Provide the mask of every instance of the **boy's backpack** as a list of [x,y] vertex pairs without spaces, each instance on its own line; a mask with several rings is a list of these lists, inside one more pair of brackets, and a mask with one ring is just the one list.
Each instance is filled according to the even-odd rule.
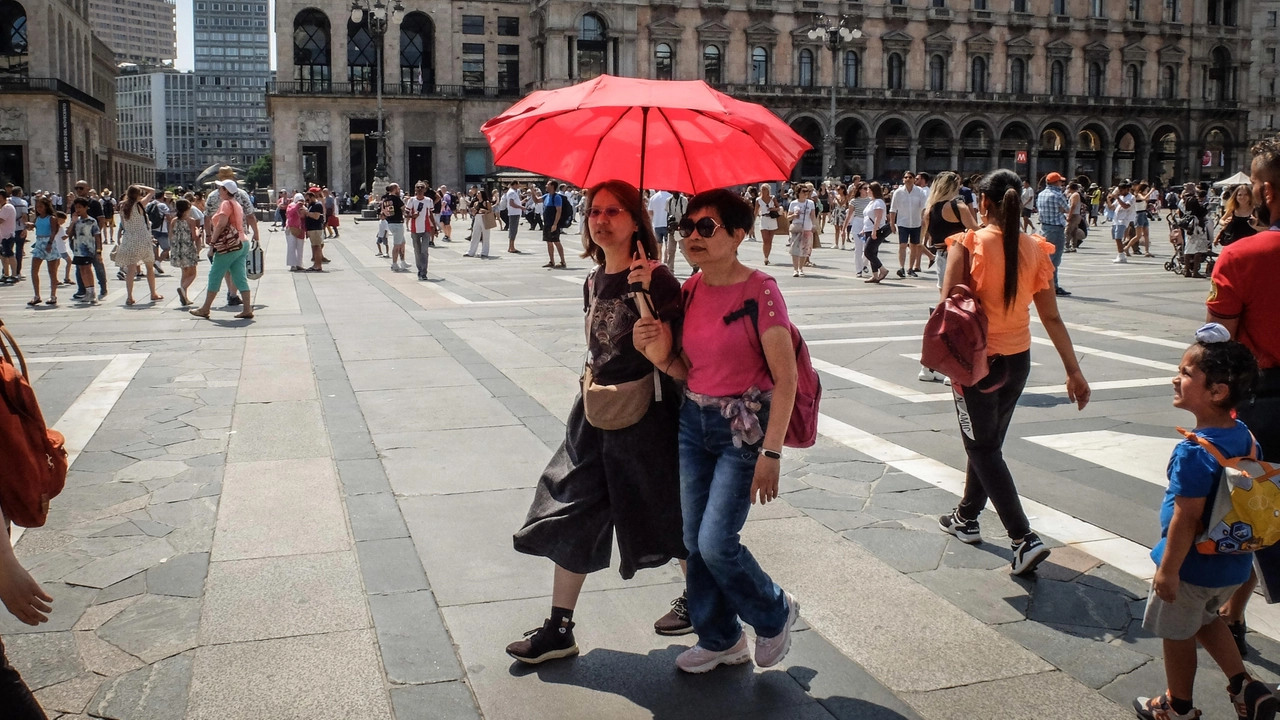
[[1254,439],[1249,456],[1226,458],[1212,442],[1193,432],[1178,428],[1183,436],[1201,446],[1222,468],[1216,493],[1208,498],[1208,522],[1196,541],[1196,549],[1202,554],[1231,554],[1250,553],[1280,542],[1280,468],[1257,459],[1257,443]]
[[[808,348],[796,326],[793,322],[789,327],[797,365],[797,386],[794,404],[784,441],[785,446],[796,448],[808,448],[816,443],[820,399],[822,391],[820,378],[813,366]],[[759,294],[759,288],[770,276],[760,271],[754,271],[748,280],[747,294],[754,297],[748,298],[740,309],[722,318],[727,326],[741,317],[750,317],[757,347],[763,355],[758,322],[759,308],[754,296]],[[686,310],[692,301],[697,288],[701,284],[702,274],[698,272],[689,279],[683,292]]]
[[154,200],[146,206],[146,214],[152,230],[160,230],[163,226],[164,216],[160,209],[160,205],[158,201]]
[[448,203],[451,213],[456,213],[458,206],[458,199],[457,194],[453,193],[449,193],[448,196],[449,198]]
[[573,224],[574,218],[574,210],[568,197],[561,193],[559,195],[562,208],[560,216],[560,220],[557,229],[563,230],[567,229]]
[[[0,320],[0,352],[4,358],[0,362],[0,457],[4,458],[5,469],[0,476],[0,507],[11,522],[22,527],[39,527],[45,524],[51,499],[60,493],[64,486],[68,469],[67,454],[62,433],[47,428],[33,390],[27,379],[26,361],[13,338]],[[21,373],[13,363],[13,355],[17,358]],[[5,340],[13,351],[12,356],[4,344]]]

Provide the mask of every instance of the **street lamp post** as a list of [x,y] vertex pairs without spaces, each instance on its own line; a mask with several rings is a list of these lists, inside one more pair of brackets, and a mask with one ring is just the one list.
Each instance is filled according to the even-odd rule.
[[404,9],[401,0],[395,0],[390,12],[383,0],[373,0],[372,6],[368,5],[369,0],[353,0],[351,15],[352,22],[358,25],[367,17],[370,36],[375,41],[377,66],[374,73],[376,87],[378,128],[376,133],[377,147],[377,157],[374,170],[374,182],[376,187],[372,189],[375,195],[380,195],[389,179],[385,153],[385,142],[384,115],[382,99],[383,65],[382,57],[384,37],[389,27],[389,21],[397,26],[403,21]]
[[808,37],[813,40],[823,40],[831,51],[832,61],[832,73],[830,99],[830,120],[828,130],[824,138],[824,166],[826,178],[835,176],[837,163],[836,150],[836,124],[837,118],[836,97],[840,67],[839,54],[842,44],[862,37],[862,30],[853,26],[855,19],[847,14],[836,19],[822,14],[815,14],[814,27],[808,33]]

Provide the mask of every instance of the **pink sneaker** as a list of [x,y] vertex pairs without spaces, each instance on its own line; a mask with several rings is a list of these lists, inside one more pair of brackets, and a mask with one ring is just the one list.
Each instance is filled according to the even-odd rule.
[[788,652],[791,644],[791,630],[798,618],[798,602],[794,596],[784,591],[785,596],[788,607],[788,616],[785,626],[780,634],[771,638],[765,638],[757,637],[755,655],[756,666],[763,668],[772,667],[782,660]]
[[677,667],[684,672],[695,674],[705,673],[720,665],[735,665],[750,662],[751,658],[748,650],[745,632],[733,647],[724,651],[713,651],[696,645],[680,654],[676,660]]

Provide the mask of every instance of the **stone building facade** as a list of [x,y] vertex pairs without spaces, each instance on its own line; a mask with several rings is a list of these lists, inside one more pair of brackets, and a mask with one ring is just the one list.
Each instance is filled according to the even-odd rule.
[[[886,178],[907,169],[981,171],[1003,166],[1034,177],[1053,171],[1105,180],[1122,177],[1172,181],[1210,179],[1235,173],[1246,159],[1254,41],[1250,25],[1258,0],[885,0],[652,0],[648,3],[576,1],[451,3],[440,0],[410,0],[402,23],[385,34],[382,76],[389,166],[394,180],[462,184],[493,171],[480,125],[529,90],[564,86],[602,73],[679,80],[702,79],[740,98],[765,104],[815,146],[796,169],[796,177],[850,176]],[[350,21],[348,2],[281,0],[275,10],[278,43],[278,74],[267,99],[274,124],[276,184],[290,188],[315,181],[353,192],[369,179],[375,140],[367,138],[376,117],[372,40]],[[862,36],[833,50],[808,37],[818,13],[846,17]],[[835,118],[829,110],[833,90],[838,103]]]
[[1251,142],[1280,133],[1280,102],[1277,98],[1280,91],[1280,66],[1277,56],[1280,51],[1280,0],[1254,0],[1251,25],[1255,29],[1252,59],[1254,71],[1249,73],[1248,105],[1249,109],[1249,136]]
[[90,0],[90,22],[95,34],[114,50],[117,62],[156,65],[176,59],[176,8],[174,0]]
[[147,178],[155,173],[151,160],[115,150],[115,53],[92,33],[89,21],[89,0],[0,0],[0,182],[15,182],[28,190],[66,188],[80,178],[96,186],[118,185],[117,178]]

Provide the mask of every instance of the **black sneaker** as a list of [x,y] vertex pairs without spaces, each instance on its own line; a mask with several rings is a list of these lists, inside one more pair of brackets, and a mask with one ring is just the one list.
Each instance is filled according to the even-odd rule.
[[1248,678],[1238,695],[1231,695],[1231,700],[1235,706],[1239,720],[1274,720],[1277,712],[1277,707],[1280,702],[1262,682]]
[[238,306],[242,304],[241,299],[237,296],[227,296],[227,306]]
[[1059,286],[1056,289],[1056,295],[1060,297],[1068,297],[1072,295],[1072,293]]
[[78,292],[72,295],[72,299],[77,300],[82,300],[85,296],[85,292]]
[[1049,548],[1045,547],[1038,535],[1032,532],[1025,535],[1021,542],[1010,543],[1014,554],[1014,558],[1011,564],[1012,574],[1017,575],[1023,575],[1033,572],[1039,564],[1045,560],[1050,554]]
[[908,275],[913,278],[919,278],[918,271],[914,270],[910,270],[909,272],[908,270]]
[[1245,640],[1247,629],[1245,621],[1243,620],[1236,623],[1226,622],[1228,628],[1236,644],[1242,658],[1246,657],[1248,653],[1248,648]]
[[671,602],[672,609],[661,618],[655,622],[654,627],[656,633],[663,636],[677,636],[691,633],[694,629],[690,620],[687,607],[687,591]]
[[580,653],[572,632],[575,623],[565,620],[560,627],[555,627],[551,618],[547,618],[542,627],[526,632],[523,639],[507,646],[506,651],[508,655],[526,664],[537,664],[550,660],[574,656]]
[[958,515],[958,511],[954,511],[950,514],[941,516],[939,520],[939,525],[942,530],[967,544],[977,544],[982,542],[978,520],[965,520]]
[[897,271],[897,276],[900,278],[905,278],[906,276],[905,270],[903,268],[899,268]]

